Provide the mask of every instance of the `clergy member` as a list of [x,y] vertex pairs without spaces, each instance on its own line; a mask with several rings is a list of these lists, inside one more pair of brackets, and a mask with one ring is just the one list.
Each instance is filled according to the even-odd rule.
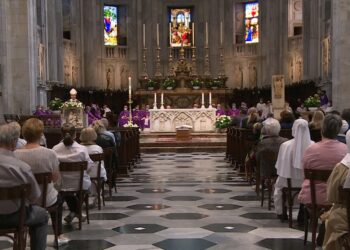
[[149,110],[150,106],[148,105],[146,105],[144,112],[143,110],[142,124],[142,128],[141,128],[142,130],[146,128],[150,128],[150,112]]
[[226,114],[225,110],[221,107],[221,104],[217,104],[216,116],[219,117],[219,116],[226,115]]
[[69,102],[79,102],[77,99],[77,92],[74,88],[70,90],[70,98]]
[[124,125],[128,124],[129,120],[129,114],[128,107],[126,104],[124,107],[124,110],[120,112],[118,120],[118,123],[119,127],[123,127]]
[[137,104],[132,112],[132,116],[133,124],[139,125],[138,126],[140,129],[142,126],[141,122],[142,116],[142,112],[139,108],[139,104],[138,106]]
[[228,110],[228,114],[226,114],[232,118],[239,115],[240,114],[240,110],[236,107],[236,103],[232,103],[232,107]]

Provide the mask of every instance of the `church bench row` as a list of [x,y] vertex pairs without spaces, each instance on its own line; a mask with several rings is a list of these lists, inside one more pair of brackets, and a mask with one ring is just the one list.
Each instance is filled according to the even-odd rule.
[[[240,168],[241,172],[245,172],[245,159],[250,150],[255,146],[256,142],[255,137],[256,137],[251,129],[240,128],[232,126],[227,128],[227,139],[226,154],[226,158],[232,162],[232,163]],[[312,140],[316,142],[320,141],[322,139],[320,130],[310,130],[310,135]],[[292,139],[292,129],[282,129],[280,132],[280,136],[285,138]],[[248,179],[250,178],[246,176]]]

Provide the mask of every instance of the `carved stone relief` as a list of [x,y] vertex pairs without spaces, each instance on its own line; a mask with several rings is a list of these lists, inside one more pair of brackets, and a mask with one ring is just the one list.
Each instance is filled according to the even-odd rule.
[[121,89],[126,90],[128,87],[128,82],[129,72],[129,68],[125,65],[123,65],[120,70],[121,88]]
[[255,63],[251,63],[249,67],[249,81],[250,87],[257,87],[257,70],[256,65]]
[[115,69],[114,65],[110,64],[107,64],[105,68],[105,75],[104,73],[105,80],[104,78],[105,84],[105,88],[108,89],[115,89],[115,80],[114,75]]
[[164,109],[166,110],[151,110],[151,131],[156,132],[175,132],[177,126],[188,125],[192,127],[195,132],[206,131],[214,131],[215,127],[216,113],[216,109],[168,109],[170,110]]
[[331,55],[329,54],[331,53],[330,46],[330,37],[326,37],[322,42],[322,77],[323,79],[327,79],[329,78],[330,64]]

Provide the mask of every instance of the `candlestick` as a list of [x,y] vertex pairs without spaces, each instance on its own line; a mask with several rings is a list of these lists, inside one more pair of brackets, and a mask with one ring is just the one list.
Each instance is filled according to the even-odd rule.
[[128,78],[129,84],[129,98],[131,98],[131,77]]
[[164,93],[161,93],[161,109],[164,109]]
[[145,35],[146,30],[145,32],[145,24],[143,24],[143,48],[147,47],[146,46]]
[[205,107],[204,96],[204,92],[202,92],[202,104],[201,108],[204,109]]
[[154,102],[153,109],[157,109],[157,94],[155,91],[154,96]]
[[222,46],[223,42],[223,23],[221,20],[220,25],[220,43]]
[[212,94],[213,93],[209,92],[209,108],[212,108]]
[[171,48],[172,38],[172,30],[171,23],[169,23],[169,45]]
[[195,44],[195,30],[194,21],[192,24],[192,46],[196,45]]
[[206,47],[208,47],[208,22],[206,22],[206,41],[205,39],[206,43]]
[[159,47],[159,23],[157,23],[157,47]]

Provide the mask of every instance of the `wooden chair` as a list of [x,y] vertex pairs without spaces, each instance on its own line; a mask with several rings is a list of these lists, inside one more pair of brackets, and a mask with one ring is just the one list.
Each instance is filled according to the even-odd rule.
[[20,118],[20,116],[16,114],[4,114],[4,119],[6,123],[15,122],[19,122]]
[[116,181],[117,173],[116,175],[116,170],[113,165],[113,156],[115,153],[116,149],[113,147],[108,147],[110,148],[105,148],[103,149],[104,159],[104,163],[107,174],[107,180],[106,184],[108,185],[109,191],[109,195],[112,196],[112,190],[114,187],[115,191],[116,192],[117,192]]
[[[78,199],[78,208],[79,230],[81,230],[82,226],[82,205],[85,201],[86,214],[87,218],[87,222],[89,225],[89,203],[88,201],[89,195],[87,190],[83,190],[83,181],[84,173],[87,169],[87,164],[86,160],[81,162],[61,162],[59,167],[61,174],[62,184],[62,188],[60,192],[60,193],[63,199],[66,196],[76,195]],[[79,173],[79,178],[77,181],[77,187],[65,189],[65,172],[69,172],[70,173],[75,172]]]
[[102,194],[102,198],[103,206],[105,206],[105,199],[104,194],[105,196],[104,185],[104,178],[101,177],[101,166],[105,156],[104,155],[103,153],[99,154],[95,154],[89,155],[91,160],[98,164],[97,168],[97,176],[95,177],[90,177],[92,184],[94,184],[96,188],[98,205],[98,210],[101,210],[101,196]]
[[350,249],[350,189],[348,188],[344,188],[341,186],[340,185],[339,190],[340,196],[342,201],[345,203],[346,207],[347,218],[348,226],[348,233],[340,237],[339,242],[340,240],[340,244],[343,248],[344,249]]
[[301,189],[300,187],[292,187],[291,180],[290,178],[287,178],[287,187],[283,188],[282,191],[283,203],[282,201],[283,207],[283,214],[285,214],[287,213],[285,203],[286,205],[286,201],[288,201],[288,217],[289,227],[291,228],[293,227],[293,223],[292,212],[294,204],[294,200],[296,196],[297,195],[298,195]]
[[[264,198],[265,188],[269,189],[268,190],[268,210],[271,210],[272,197],[273,187],[276,179],[276,175],[272,173],[267,174],[263,173],[262,169],[261,168],[261,162],[264,161],[264,165],[270,167],[268,168],[274,169],[277,160],[278,152],[277,153],[271,150],[267,149],[266,149],[261,152],[260,153],[258,164],[258,168],[260,169],[260,174],[259,172],[260,177],[261,189],[261,207],[263,206],[265,197]],[[258,181],[257,184],[258,186]]]
[[12,187],[0,187],[0,201],[13,200],[19,200],[20,207],[18,213],[19,218],[17,227],[7,228],[0,228],[0,236],[4,236],[13,239],[13,250],[25,250],[26,246],[27,227],[25,223],[26,210],[25,203],[30,194],[30,188],[31,190],[30,184],[21,185]]
[[57,214],[58,216],[58,206],[59,205],[55,204],[49,207],[48,208],[46,202],[47,196],[48,186],[52,181],[52,174],[51,172],[47,172],[45,173],[40,173],[34,174],[35,177],[38,184],[41,185],[42,196],[40,197],[42,198],[40,206],[44,208],[50,213],[55,212],[56,218],[55,217],[56,224],[55,222],[54,224],[52,220],[52,225],[54,231],[55,237],[55,242],[57,247],[58,245],[58,224],[57,226],[58,219]]
[[[318,224],[318,220],[319,216],[322,212],[330,209],[332,205],[321,205],[317,203],[316,190],[316,183],[326,183],[328,179],[332,172],[332,170],[320,170],[304,169],[304,173],[305,179],[311,180],[310,181],[311,204],[305,204],[305,210],[306,208],[310,218],[310,222],[312,230],[312,249],[316,249],[316,233]],[[305,224],[304,231],[305,235],[304,240],[304,244],[306,245],[308,233],[308,219],[305,215]]]

